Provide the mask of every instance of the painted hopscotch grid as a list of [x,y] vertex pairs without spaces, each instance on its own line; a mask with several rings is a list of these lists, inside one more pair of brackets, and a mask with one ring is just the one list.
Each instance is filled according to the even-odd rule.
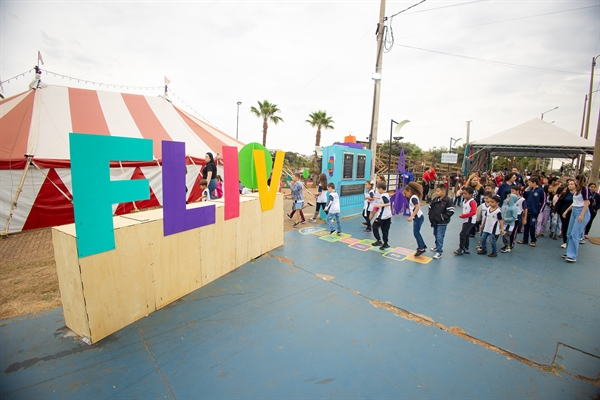
[[325,229],[324,228],[314,227],[307,227],[299,230],[299,234],[300,233],[304,235],[312,234],[316,234],[316,232],[325,231]]

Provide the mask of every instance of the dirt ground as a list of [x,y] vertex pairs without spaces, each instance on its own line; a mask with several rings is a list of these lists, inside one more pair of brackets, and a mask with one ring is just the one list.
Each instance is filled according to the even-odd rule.
[[[6,239],[0,240],[0,320],[18,316],[52,309],[61,306],[60,296],[50,228],[43,228],[9,235]],[[293,221],[284,216],[284,231],[294,230]],[[284,200],[284,213],[290,213],[292,206],[292,200]],[[312,217],[316,207],[312,206],[304,210],[306,218]],[[305,199],[314,203],[314,196],[305,191]],[[283,194],[290,194],[289,189],[283,189]],[[310,189],[314,194],[316,189]],[[322,220],[315,223],[323,223]]]

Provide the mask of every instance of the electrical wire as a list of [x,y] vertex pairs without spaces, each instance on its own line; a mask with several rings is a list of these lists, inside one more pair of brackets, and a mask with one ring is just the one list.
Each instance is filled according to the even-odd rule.
[[588,75],[584,72],[578,72],[559,70],[549,69],[545,68],[528,66],[524,65],[501,62],[499,61],[489,60],[473,57],[462,55],[455,54],[439,51],[421,48],[412,46],[404,45],[398,45],[398,46],[406,48],[428,52],[460,58],[462,58],[491,64],[515,68],[532,70],[536,70],[548,72],[566,73],[570,74],[583,75]]
[[31,69],[15,76],[6,80],[2,81],[0,81],[0,85],[5,84],[3,83],[8,83],[13,80],[17,80],[19,77],[24,76],[29,73],[35,70],[34,69],[34,68]]
[[44,70],[42,71],[54,76],[68,79],[72,81],[75,80],[78,82],[88,83],[101,86],[112,87],[117,89],[121,88],[138,90],[139,89],[148,90],[152,90],[163,89],[165,86],[156,86],[152,87],[148,86],[134,86],[114,84],[105,83],[101,82],[97,82],[74,77],[68,76],[50,71]]
[[[390,18],[391,19],[398,15],[415,7],[425,2],[427,0],[423,0],[405,9],[400,11],[397,13],[392,15]],[[483,0],[478,0],[481,1]],[[448,7],[447,5],[446,7]]]

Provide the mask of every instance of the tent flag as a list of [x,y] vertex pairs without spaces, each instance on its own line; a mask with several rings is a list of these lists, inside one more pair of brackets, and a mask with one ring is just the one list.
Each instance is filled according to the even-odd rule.
[[41,62],[42,65],[44,65],[44,62],[40,51],[38,51],[38,62]]

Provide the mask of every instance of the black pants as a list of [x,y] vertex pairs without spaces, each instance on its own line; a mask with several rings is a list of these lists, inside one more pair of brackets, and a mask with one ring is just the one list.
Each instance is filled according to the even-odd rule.
[[591,211],[590,219],[588,223],[585,228],[585,235],[588,235],[592,225],[594,218],[596,217],[597,211],[593,211],[589,210]]
[[380,242],[379,228],[381,227],[382,234],[383,238],[383,242],[384,244],[388,244],[388,234],[390,229],[391,223],[391,218],[387,218],[389,219],[376,219],[372,226],[374,236],[378,242],[379,240]]
[[427,198],[427,197],[429,190],[429,184],[427,182],[423,181],[422,184],[423,190],[423,194],[422,199],[424,202]]
[[531,243],[536,243],[537,239],[536,238],[536,227],[537,223],[538,215],[528,215],[526,224],[524,225],[523,242],[528,244],[529,240],[528,236],[530,236]]
[[511,248],[514,247],[515,240],[517,235],[518,234],[521,227],[522,215],[519,215],[515,221],[514,226],[515,224],[513,231],[511,232],[510,239],[510,243],[509,245]]
[[363,211],[362,215],[365,220],[366,224],[366,229],[372,229],[371,221],[370,217],[371,211],[369,211],[365,209],[363,209]]
[[313,219],[315,219],[319,216],[319,212],[322,208],[324,210],[326,203],[323,203],[317,202],[316,205],[315,213],[314,214]]
[[459,244],[460,249],[464,250],[468,250],[469,248],[469,234],[474,224],[470,222],[464,222],[459,236],[460,240],[460,246]]
[[567,236],[569,221],[571,216],[571,212],[570,210],[567,214],[566,218],[563,218],[562,214],[560,214],[561,223],[562,223],[561,229],[562,239],[564,244],[568,243],[567,242]]

